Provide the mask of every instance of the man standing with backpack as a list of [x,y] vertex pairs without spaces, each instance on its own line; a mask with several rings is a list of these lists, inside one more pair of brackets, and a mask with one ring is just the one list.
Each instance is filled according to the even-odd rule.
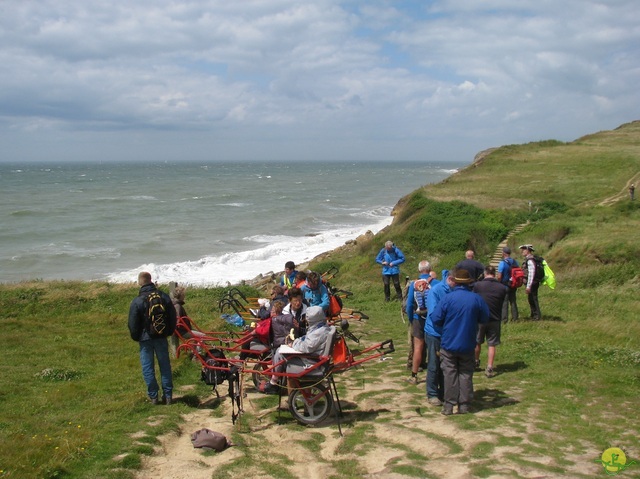
[[532,244],[526,244],[519,247],[521,253],[525,259],[523,263],[523,270],[525,270],[527,279],[525,291],[527,295],[531,313],[531,319],[537,321],[541,319],[541,313],[538,298],[538,291],[541,283],[544,278],[544,270],[542,264],[538,262],[533,254],[535,250]]
[[172,335],[176,326],[176,311],[168,294],[157,289],[156,285],[152,282],[150,272],[141,272],[138,276],[139,294],[131,303],[129,312],[128,325],[131,337],[134,341],[139,342],[140,352],[140,359],[143,377],[147,386],[147,394],[152,404],[158,404],[159,387],[155,374],[154,354],[157,359],[160,371],[163,394],[163,402],[169,406],[172,402],[172,393],[173,385],[167,337]]
[[508,291],[502,306],[502,310],[501,319],[503,323],[507,323],[509,319],[509,306],[510,308],[512,321],[517,321],[519,316],[517,304],[517,288],[510,287],[511,279],[511,271],[514,266],[518,267],[519,265],[516,259],[511,258],[511,249],[505,246],[502,250],[502,254],[503,258],[498,265],[497,276],[498,281],[507,286],[509,286]]
[[423,361],[425,340],[425,324],[427,312],[427,299],[430,288],[437,285],[440,282],[431,275],[431,266],[428,261],[424,260],[419,262],[419,278],[409,284],[407,292],[405,311],[409,319],[410,324],[413,349],[411,376],[407,381],[415,386],[418,382],[417,374]]

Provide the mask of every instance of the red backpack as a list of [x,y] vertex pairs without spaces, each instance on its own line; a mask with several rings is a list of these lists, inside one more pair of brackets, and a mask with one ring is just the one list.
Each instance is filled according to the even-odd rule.
[[259,321],[255,328],[254,332],[256,336],[259,341],[266,345],[271,345],[271,317]]
[[513,289],[516,289],[520,287],[525,283],[526,279],[524,272],[521,267],[513,265],[510,272],[511,276],[508,286]]
[[328,314],[328,317],[332,318],[337,316],[341,313],[343,306],[342,301],[340,297],[332,294],[330,294],[329,297],[330,302]]

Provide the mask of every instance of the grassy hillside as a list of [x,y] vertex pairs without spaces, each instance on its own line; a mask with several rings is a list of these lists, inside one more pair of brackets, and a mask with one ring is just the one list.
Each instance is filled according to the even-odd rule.
[[[448,268],[456,263],[467,248],[475,249],[481,261],[488,262],[498,243],[516,225],[530,221],[530,226],[513,239],[512,246],[526,242],[535,244],[538,252],[548,258],[564,279],[589,287],[611,281],[616,285],[637,281],[640,245],[637,240],[638,222],[638,202],[630,203],[627,190],[630,183],[640,184],[640,120],[612,130],[586,136],[571,143],[548,141],[501,147],[439,184],[425,186],[400,200],[395,210],[396,221],[373,239],[335,253],[329,256],[345,272],[354,270],[354,276],[370,277],[378,267],[369,260],[382,246],[386,238],[392,239],[410,259],[405,266],[407,274],[414,275],[414,266],[421,258],[430,258],[439,269]],[[354,262],[361,262],[354,268],[348,267]]]
[[[317,259],[310,267],[322,271],[336,265],[341,271],[333,283],[356,294],[345,304],[369,313],[370,321],[351,325],[365,343],[393,337],[399,349],[392,361],[376,364],[338,379],[340,392],[358,408],[375,403],[374,414],[347,412],[344,438],[336,439],[334,426],[309,431],[303,445],[311,452],[331,447],[322,460],[328,477],[354,477],[381,473],[368,462],[372,448],[382,447],[390,457],[383,472],[398,477],[440,477],[455,465],[458,477],[592,477],[605,472],[594,462],[608,446],[622,447],[630,459],[640,459],[638,400],[640,393],[640,323],[638,319],[640,200],[628,201],[627,186],[633,179],[640,187],[640,121],[564,143],[549,141],[500,147],[444,182],[417,190],[398,202],[394,223],[372,239],[366,237]],[[146,402],[136,347],[125,330],[128,305],[137,292],[136,286],[69,282],[36,282],[0,285],[0,324],[4,338],[0,367],[0,477],[132,478],[150,454],[161,454],[158,436],[169,431],[178,431],[186,413],[203,406],[211,391],[198,381],[198,366],[182,357],[174,362],[175,383],[180,395],[174,407],[153,407]],[[401,273],[415,277],[418,260],[430,259],[438,270],[452,267],[469,247],[476,249],[482,262],[488,262],[497,245],[517,224],[529,223],[510,243],[533,243],[554,268],[558,281],[557,290],[542,289],[540,299],[544,322],[507,324],[497,358],[497,378],[476,378],[476,414],[443,419],[438,410],[426,407],[423,389],[405,384],[406,326],[401,322],[398,303],[384,303],[379,268],[372,260],[386,239],[393,239],[408,257]],[[245,429],[234,431],[234,441],[247,446],[239,457],[211,469],[211,477],[235,477],[251,463],[252,475],[263,477],[299,477],[286,450],[274,453],[264,436],[265,422],[278,422],[275,414],[258,421],[248,412]],[[208,330],[222,327],[216,305],[224,290],[218,288],[189,289],[186,310]],[[276,425],[284,433],[306,433],[298,424],[285,420]],[[358,382],[383,385],[381,390],[366,391],[351,387]],[[416,439],[409,444],[394,442],[390,430],[398,437],[407,432]],[[526,299],[520,294],[520,311],[526,317]],[[211,416],[225,417],[221,408],[212,407]],[[273,405],[273,398],[261,398],[262,404]],[[260,465],[267,456],[271,457],[270,465]],[[638,474],[638,466],[623,473]],[[455,432],[442,433],[444,426]]]

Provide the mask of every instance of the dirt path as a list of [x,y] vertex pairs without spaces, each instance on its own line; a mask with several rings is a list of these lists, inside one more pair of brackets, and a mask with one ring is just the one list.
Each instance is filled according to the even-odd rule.
[[[293,421],[288,411],[281,412],[280,424],[273,406],[263,411],[265,396],[248,388],[244,405],[246,413],[238,426],[232,426],[230,400],[226,397],[220,402],[213,397],[185,416],[179,431],[159,438],[161,444],[152,456],[145,457],[138,479],[164,478],[169,479],[208,479],[214,477],[278,478],[283,476],[316,479],[331,477],[382,477],[386,478],[427,477],[467,478],[476,476],[486,469],[494,472],[483,477],[519,477],[526,478],[557,477],[558,458],[535,455],[529,436],[543,434],[537,414],[541,404],[528,404],[524,416],[521,408],[513,407],[525,401],[519,388],[500,376],[490,380],[479,374],[475,377],[477,411],[470,415],[445,417],[440,414],[440,408],[427,405],[424,395],[424,383],[414,386],[405,383],[403,354],[396,354],[386,377],[377,373],[365,378],[352,378],[345,374],[337,380],[348,388],[340,399],[345,414],[342,420],[343,438],[339,434],[333,417],[318,427],[305,427]],[[601,472],[593,461],[603,452],[588,444],[583,455],[576,457],[576,450],[567,451],[559,441],[557,457],[572,459],[562,464],[562,475],[587,478]],[[190,434],[202,428],[209,428],[241,443],[220,453],[206,453],[191,446]],[[492,417],[498,412],[501,418],[499,422],[509,427],[492,428]],[[487,423],[486,432],[478,435],[476,423]],[[500,390],[508,384],[507,391]]]
[[[629,188],[633,183],[636,187],[640,186],[640,172],[627,181],[625,187],[621,191],[610,197],[606,198],[598,203],[598,206],[608,206],[622,199],[629,198]],[[639,194],[636,192],[636,196]]]

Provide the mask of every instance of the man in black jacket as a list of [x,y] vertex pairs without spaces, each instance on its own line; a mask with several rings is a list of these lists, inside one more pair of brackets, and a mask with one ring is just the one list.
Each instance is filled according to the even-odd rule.
[[[131,302],[128,321],[131,338],[139,343],[140,349],[140,359],[143,377],[147,386],[147,394],[153,405],[158,403],[159,386],[155,374],[154,354],[160,370],[163,395],[163,402],[169,406],[172,401],[172,394],[173,384],[167,337],[172,335],[176,326],[176,311],[168,294],[157,289],[156,285],[152,282],[150,272],[141,272],[138,276],[138,282],[140,286],[139,295]],[[164,330],[161,334],[152,332],[148,300],[149,294],[159,292],[163,308]]]
[[489,265],[484,268],[484,279],[474,284],[473,291],[481,296],[487,304],[490,313],[489,322],[479,325],[477,336],[477,344],[475,352],[476,368],[480,367],[480,360],[481,344],[487,339],[488,353],[487,366],[485,371],[485,375],[490,378],[495,376],[494,365],[496,346],[500,345],[502,308],[505,298],[508,292],[508,287],[497,280],[495,277],[496,272],[495,267]]
[[483,277],[484,269],[484,265],[475,259],[475,254],[473,250],[468,250],[465,254],[465,259],[456,264],[456,269],[463,269],[468,271],[473,281],[480,281]]

